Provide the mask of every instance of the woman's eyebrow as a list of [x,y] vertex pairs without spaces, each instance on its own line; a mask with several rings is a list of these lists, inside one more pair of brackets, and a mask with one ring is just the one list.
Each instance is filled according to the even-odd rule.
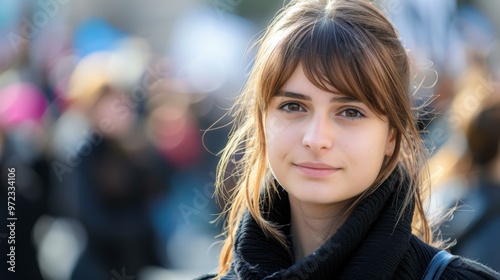
[[[312,101],[311,97],[308,96],[304,94],[288,91],[279,90],[275,96],[281,96],[286,97],[303,100],[308,101]],[[351,96],[347,95],[336,95],[331,98],[329,102],[332,103],[350,103],[354,102],[358,103],[362,103],[361,101]]]
[[334,96],[330,99],[330,103],[354,103],[352,102],[358,103],[362,103],[361,101],[351,96],[347,95],[337,95],[339,96]]
[[287,91],[279,90],[275,96],[281,96],[286,97],[303,100],[308,101],[312,101],[311,97],[308,96],[300,93],[298,93]]

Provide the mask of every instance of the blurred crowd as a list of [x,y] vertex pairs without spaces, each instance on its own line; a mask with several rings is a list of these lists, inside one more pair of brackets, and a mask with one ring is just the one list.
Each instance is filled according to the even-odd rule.
[[[216,269],[219,246],[216,237],[222,225],[212,222],[221,208],[213,197],[217,154],[225,145],[230,128],[231,117],[225,114],[240,90],[252,60],[251,44],[258,33],[283,3],[279,1],[185,1],[115,1],[49,0],[32,1],[4,0],[0,2],[0,126],[1,222],[7,219],[7,168],[16,168],[16,273],[6,271],[7,229],[0,229],[1,279],[63,280],[68,279],[186,279]],[[500,271],[500,243],[494,241],[500,230],[500,115],[498,23],[487,12],[499,8],[495,1],[417,0],[375,1],[398,28],[415,67],[412,92],[420,109],[419,120],[424,138],[431,153],[431,168],[435,181],[435,194],[428,210],[457,208],[452,219],[446,220],[437,231],[451,243],[450,251],[478,260]]]

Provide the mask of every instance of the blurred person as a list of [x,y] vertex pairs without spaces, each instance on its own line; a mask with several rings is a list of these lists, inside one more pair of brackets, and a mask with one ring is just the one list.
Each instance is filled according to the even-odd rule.
[[178,169],[188,168],[197,164],[202,160],[202,153],[203,149],[201,141],[201,133],[196,119],[190,107],[190,98],[187,93],[173,92],[168,92],[163,94],[156,94],[149,99],[149,109],[148,128],[154,142],[163,156],[174,166]]
[[[116,80],[122,67],[112,67],[116,59],[111,52],[97,52],[87,55],[80,61],[70,78],[67,95],[68,107],[56,124],[57,130],[54,135],[53,147],[58,160],[54,170],[59,187],[61,203],[71,199],[66,207],[61,207],[59,214],[63,216],[68,215],[79,220],[84,227],[87,235],[87,246],[77,262],[70,279],[111,279],[115,273],[137,276],[140,270],[147,266],[160,266],[160,261],[155,247],[157,239],[149,213],[149,209],[156,196],[168,188],[168,179],[171,168],[159,155],[158,151],[146,138],[138,113],[139,108],[144,99],[134,100],[130,95],[129,80],[124,84]],[[67,199],[62,199],[62,193],[69,194]]]
[[[167,250],[164,258],[169,260],[167,268],[177,270],[202,271],[208,269],[208,265],[214,264],[212,260],[207,261],[203,254],[193,258],[193,255],[200,251],[208,251],[211,245],[211,237],[221,232],[219,228],[208,225],[211,218],[210,213],[219,210],[210,198],[214,189],[214,176],[211,171],[215,168],[214,160],[215,156],[209,154],[205,148],[205,144],[200,126],[204,121],[192,104],[201,102],[198,93],[191,92],[183,79],[170,77],[157,77],[160,82],[152,91],[146,107],[146,122],[148,134],[162,156],[174,169],[169,180],[169,191],[165,193],[156,200],[152,213],[156,229],[161,234]],[[212,141],[224,142],[225,138],[217,138]]]
[[[233,175],[239,180],[231,196],[222,198],[228,202],[225,238],[216,275],[208,275],[201,279],[423,279],[426,275],[433,279],[500,279],[500,274],[481,264],[459,256],[453,256],[439,248],[445,245],[433,236],[432,220],[425,215],[425,202],[428,197],[429,180],[425,180],[427,156],[416,125],[410,92],[410,66],[406,52],[399,40],[397,31],[382,13],[369,1],[343,0],[332,1],[299,0],[290,2],[273,20],[259,42],[257,56],[245,88],[236,106],[234,130],[223,153],[218,170],[217,188],[224,188],[227,165],[241,153]],[[429,274],[440,256],[447,256],[440,269],[442,278]]]
[[[169,73],[172,78],[182,82],[191,100],[190,110],[197,120],[199,128],[203,131],[203,145],[205,150],[203,162],[205,174],[212,174],[218,161],[216,154],[223,149],[227,141],[230,130],[230,123],[232,116],[224,115],[226,109],[232,105],[245,80],[247,68],[254,56],[254,50],[248,47],[255,41],[253,37],[257,29],[255,22],[236,14],[236,10],[245,7],[244,3],[232,3],[228,5],[210,4],[205,2],[201,2],[191,8],[188,12],[181,15],[173,27],[170,41],[172,42],[167,49],[173,67]],[[216,209],[224,206],[224,201],[217,201]],[[214,175],[210,175],[207,184],[214,181]],[[263,3],[250,3],[249,6],[255,6],[263,5]],[[232,189],[231,184],[227,184],[227,193]],[[266,2],[264,6],[271,5]]]
[[470,6],[465,6],[458,10],[455,23],[459,29],[465,51],[467,66],[463,72],[454,82],[454,94],[447,108],[442,112],[442,116],[432,121],[428,137],[436,148],[430,160],[430,164],[436,186],[432,207],[437,211],[441,211],[451,204],[455,203],[455,199],[460,196],[463,189],[463,173],[457,173],[457,166],[467,151],[466,131],[473,116],[475,116],[481,108],[481,104],[487,99],[491,97],[495,90],[494,83],[492,79],[492,65],[490,65],[491,47],[494,41],[494,31],[490,22],[476,9]]
[[460,199],[451,221],[442,225],[441,229],[443,237],[455,240],[456,244],[450,248],[451,252],[474,259],[500,271],[500,243],[490,241],[495,240],[500,232],[500,119],[500,95],[496,92],[494,95],[484,100],[482,108],[471,120],[466,131],[467,149],[464,157],[456,169],[456,174],[465,174],[465,190]]

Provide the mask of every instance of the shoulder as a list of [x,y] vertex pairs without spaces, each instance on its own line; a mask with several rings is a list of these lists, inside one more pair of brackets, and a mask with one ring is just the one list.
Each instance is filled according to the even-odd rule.
[[[480,263],[460,256],[454,260],[447,266],[442,275],[441,279],[446,280],[472,280],[500,280],[500,274],[492,269]],[[424,271],[428,268],[432,258],[441,250],[422,242],[419,238],[415,237],[411,239],[409,250],[405,261],[406,263],[404,271],[401,271],[401,278],[410,279],[415,275],[423,275]]]
[[482,264],[466,258],[460,257],[450,263],[447,268],[443,271],[442,279],[446,280],[447,279],[473,279],[496,280],[500,279],[500,274],[492,269]]

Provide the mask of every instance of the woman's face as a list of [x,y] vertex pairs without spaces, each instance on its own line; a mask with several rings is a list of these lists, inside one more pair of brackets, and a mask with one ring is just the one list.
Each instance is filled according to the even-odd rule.
[[385,117],[376,115],[368,106],[341,93],[333,93],[321,90],[308,80],[300,64],[280,92],[272,98],[268,108],[265,124],[268,163],[274,176],[287,191],[291,199],[306,203],[327,205],[345,202],[360,194],[371,186],[379,173],[385,156],[390,156],[394,149],[395,139]]

